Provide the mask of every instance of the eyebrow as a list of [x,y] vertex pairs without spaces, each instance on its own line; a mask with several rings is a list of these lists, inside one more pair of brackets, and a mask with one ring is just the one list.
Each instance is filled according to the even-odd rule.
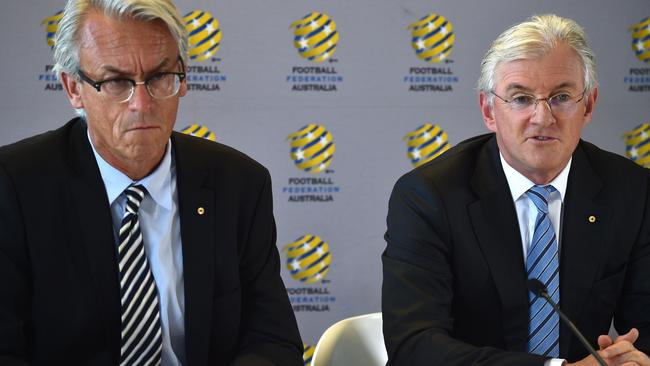
[[[506,92],[517,91],[521,91],[531,93],[533,92],[533,90],[521,84],[517,83],[512,83],[507,86],[506,91]],[[560,89],[571,88],[576,88],[576,84],[572,82],[564,82],[552,88],[551,90],[555,91]]]
[[[128,76],[132,76],[135,74],[120,69],[116,67],[110,65],[106,65],[101,67],[102,72],[105,72],[119,75]],[[163,58],[160,63],[150,71],[149,70],[148,74],[152,74],[157,72],[159,71],[166,66],[169,62],[169,58]]]

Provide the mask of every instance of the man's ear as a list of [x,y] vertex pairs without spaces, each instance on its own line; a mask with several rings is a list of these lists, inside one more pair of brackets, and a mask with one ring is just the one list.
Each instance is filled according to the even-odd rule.
[[184,69],[183,71],[185,72],[186,76],[181,84],[179,91],[179,97],[181,97],[185,96],[188,90],[187,84],[188,66],[184,64]]
[[74,77],[70,75],[65,72],[61,72],[60,78],[64,89],[65,89],[68,98],[73,108],[80,109],[84,107],[82,99],[80,93],[81,82]]
[[489,96],[485,92],[481,91],[479,95],[479,102],[482,115],[485,124],[487,128],[491,131],[496,132],[497,127],[496,126],[496,121],[494,115],[493,106],[489,102]]
[[598,96],[598,87],[595,87],[589,94],[585,95],[585,109],[583,127],[584,127],[591,122],[593,114]]
[[180,87],[178,95],[180,97],[184,97],[186,94],[188,90],[187,83],[187,78],[185,78],[181,84]]

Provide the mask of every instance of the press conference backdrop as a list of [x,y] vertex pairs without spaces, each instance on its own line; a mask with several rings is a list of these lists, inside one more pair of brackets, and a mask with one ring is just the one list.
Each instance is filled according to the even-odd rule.
[[[381,0],[277,1],[253,0],[229,1],[177,0],[177,5],[186,21],[192,47],[188,79],[190,92],[182,99],[176,128],[238,148],[268,167],[271,172],[283,276],[307,347],[306,360],[324,329],[341,318],[380,310],[381,265],[387,203],[393,183],[399,176],[468,137],[485,132],[478,107],[475,87],[481,58],[491,42],[503,29],[536,13],[554,13],[573,18],[585,27],[598,58],[600,93],[594,119],[582,137],[606,149],[628,156],[641,164],[650,162],[647,125],[650,121],[650,5],[647,0],[522,1],[518,0],[468,1]],[[4,4],[0,17],[1,98],[0,146],[62,125],[74,115],[52,71],[51,46],[64,1],[13,1]]]

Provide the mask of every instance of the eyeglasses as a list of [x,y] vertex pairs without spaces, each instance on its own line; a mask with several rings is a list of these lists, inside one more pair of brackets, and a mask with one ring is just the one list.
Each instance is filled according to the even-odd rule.
[[[94,81],[86,75],[80,70],[77,71],[80,79],[91,85],[99,92],[103,92],[105,96],[119,103],[123,103],[129,101],[134,94],[136,85],[144,85],[148,93],[152,98],[161,100],[169,98],[175,95],[179,92],[182,81],[186,78],[186,72],[160,72],[153,75],[143,81],[137,81],[127,78],[115,78],[98,81]],[[184,70],[184,64],[180,55],[178,59],[181,66],[181,70]]]
[[558,116],[569,115],[576,111],[577,104],[583,99],[586,92],[585,88],[580,95],[573,96],[569,93],[563,92],[556,94],[546,98],[536,98],[535,96],[528,94],[515,94],[511,99],[506,99],[498,95],[493,91],[490,92],[509,106],[513,110],[519,112],[532,114],[540,101],[546,102],[552,114]]

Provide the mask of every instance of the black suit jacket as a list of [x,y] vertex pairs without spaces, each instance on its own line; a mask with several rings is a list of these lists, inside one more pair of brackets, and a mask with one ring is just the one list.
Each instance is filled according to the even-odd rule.
[[[387,247],[383,257],[383,274],[382,302],[385,340],[391,366],[408,365],[544,365],[544,357],[526,354],[528,311],[525,265],[516,211],[500,161],[495,137],[491,133],[465,141],[435,160],[403,176],[396,184],[390,200],[386,235]],[[641,335],[635,346],[646,353],[650,352],[650,187],[648,171],[617,155],[605,152],[582,140],[574,153],[564,200],[560,261],[561,308],[576,324],[597,349],[597,335],[607,334],[613,315],[618,332],[626,332],[632,327],[638,327]],[[560,356],[574,362],[586,356],[587,352],[565,325],[560,326]],[[595,216],[596,222],[590,223],[589,216]]]
[[[102,179],[86,135],[85,123],[76,118],[61,128],[0,149],[0,346],[0,364],[67,365],[117,365],[119,360],[120,328],[119,291],[116,254],[110,210]],[[219,144],[180,134],[173,133],[173,153],[176,162],[185,290],[185,335],[187,363],[191,365],[302,365],[302,346],[295,319],[279,273],[280,263],[275,241],[275,224],[273,219],[270,177],[266,169],[241,153]],[[204,207],[205,214],[197,214],[198,207]]]

